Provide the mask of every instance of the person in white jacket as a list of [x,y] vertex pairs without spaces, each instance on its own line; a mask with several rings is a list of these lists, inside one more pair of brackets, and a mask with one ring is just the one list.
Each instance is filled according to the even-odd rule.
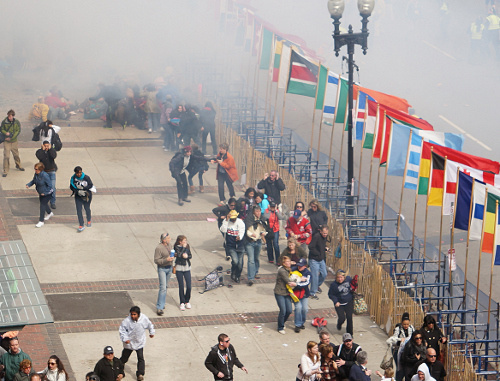
[[238,218],[238,212],[235,210],[231,210],[226,217],[226,218],[222,223],[220,230],[224,235],[225,239],[225,245],[226,257],[230,257],[232,261],[231,270],[231,278],[234,282],[239,283],[241,274],[243,267],[244,257],[245,251],[243,238],[245,233],[245,225],[243,221]]
[[127,362],[132,352],[136,350],[137,358],[137,368],[136,375],[138,381],[144,380],[145,368],[145,363],[143,351],[146,341],[146,330],[148,330],[150,338],[153,338],[155,334],[155,330],[153,324],[146,315],[142,314],[138,306],[133,306],[130,310],[129,316],[122,321],[119,330],[120,338],[124,346],[120,360],[124,364]]

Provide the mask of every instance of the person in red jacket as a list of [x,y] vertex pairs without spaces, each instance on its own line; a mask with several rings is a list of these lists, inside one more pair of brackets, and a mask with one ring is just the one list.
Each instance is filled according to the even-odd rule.
[[235,193],[233,183],[239,179],[238,175],[235,162],[233,156],[228,153],[229,144],[225,143],[221,143],[219,146],[219,153],[214,161],[213,159],[212,163],[217,163],[217,169],[216,178],[218,182],[218,190],[220,202],[219,206],[225,205],[224,184],[225,182],[227,185],[230,197],[234,197]]
[[285,229],[288,237],[296,238],[299,244],[306,250],[311,241],[312,233],[310,222],[307,217],[301,212],[303,211],[298,209],[294,211],[293,216],[288,219]]

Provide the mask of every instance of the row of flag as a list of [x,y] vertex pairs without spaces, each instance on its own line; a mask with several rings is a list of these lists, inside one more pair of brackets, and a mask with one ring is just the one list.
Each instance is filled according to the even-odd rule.
[[[372,150],[372,157],[379,160],[379,166],[386,166],[387,175],[403,177],[404,188],[416,191],[418,195],[427,195],[427,205],[441,207],[443,216],[454,213],[454,227],[469,232],[470,239],[482,241],[482,251],[495,254],[495,264],[500,266],[500,238],[498,205],[500,200],[500,163],[463,152],[464,139],[462,134],[446,133],[434,131],[433,126],[425,120],[409,114],[410,105],[405,99],[354,85],[353,129],[355,139],[362,141],[362,148]],[[237,38],[238,43],[258,57],[259,69],[268,71],[270,80],[287,93],[315,98],[315,110],[321,110],[323,119],[342,125],[346,128],[348,111],[348,81],[321,64],[315,53],[306,47],[306,43],[295,36],[286,36],[256,17],[250,10],[241,8],[244,15]]]

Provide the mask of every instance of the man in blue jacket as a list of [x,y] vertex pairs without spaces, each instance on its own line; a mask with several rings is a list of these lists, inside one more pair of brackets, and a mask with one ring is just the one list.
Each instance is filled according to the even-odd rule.
[[353,333],[353,322],[352,317],[354,309],[354,301],[351,286],[351,277],[347,276],[343,270],[338,270],[336,273],[336,280],[331,283],[328,294],[329,298],[333,301],[338,317],[337,328],[340,331],[345,320],[347,320],[347,324],[346,331],[352,335]]

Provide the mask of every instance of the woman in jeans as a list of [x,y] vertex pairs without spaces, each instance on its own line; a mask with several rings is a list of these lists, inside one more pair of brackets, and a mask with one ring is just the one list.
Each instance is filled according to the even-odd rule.
[[274,290],[275,297],[279,308],[278,323],[278,329],[277,329],[280,334],[285,334],[285,324],[288,318],[292,312],[292,300],[289,292],[286,286],[288,285],[293,288],[297,284],[289,281],[289,277],[291,270],[291,262],[290,257],[284,256],[282,260],[282,266],[279,267],[277,275],[276,284]]
[[95,189],[91,180],[89,176],[83,173],[82,169],[79,165],[73,169],[75,174],[71,177],[70,182],[70,188],[73,192],[75,198],[75,202],[79,224],[77,231],[82,232],[85,228],[83,216],[82,211],[82,205],[86,212],[87,222],[87,227],[92,227],[91,216],[91,211],[90,206],[92,199],[92,192],[95,192]]
[[[51,181],[48,174],[44,171],[45,167],[44,167],[43,163],[36,163],[34,166],[35,173],[33,179],[27,185],[26,183],[26,188],[29,188],[34,185],[36,186],[36,190],[39,195],[40,207],[39,222],[34,226],[38,228],[43,226],[45,221],[50,219],[53,215],[53,214],[48,204],[52,196],[53,190]],[[47,213],[47,216],[44,214]]]
[[[179,287],[180,309],[182,311],[192,308],[190,302],[191,291],[191,263],[190,261],[192,257],[189,244],[187,242],[187,237],[179,234],[174,245],[175,255],[175,267],[176,275]],[[186,284],[186,288],[184,291],[184,280]]]

